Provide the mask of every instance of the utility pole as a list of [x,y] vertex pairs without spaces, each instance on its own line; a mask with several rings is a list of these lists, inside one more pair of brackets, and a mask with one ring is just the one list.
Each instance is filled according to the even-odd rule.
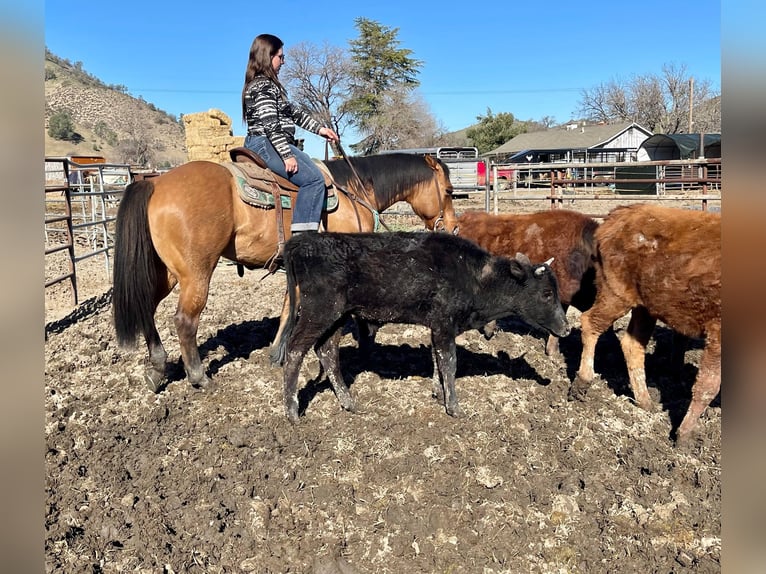
[[689,84],[689,108],[688,129],[688,133],[693,133],[693,107],[694,91],[693,93],[694,87],[694,81],[693,77],[690,77]]

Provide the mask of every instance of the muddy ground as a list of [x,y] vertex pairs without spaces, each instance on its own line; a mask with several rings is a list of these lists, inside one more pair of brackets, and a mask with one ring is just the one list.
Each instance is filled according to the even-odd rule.
[[419,326],[387,325],[379,331],[372,355],[362,357],[351,334],[345,335],[340,359],[360,409],[355,415],[342,411],[327,381],[317,380],[318,362],[312,354],[304,366],[303,416],[296,426],[287,421],[281,399],[281,369],[270,364],[268,354],[284,292],[285,275],[252,271],[239,278],[233,265],[221,261],[214,276],[198,339],[205,363],[216,385],[211,391],[194,390],[184,378],[172,318],[177,291],[160,306],[157,322],[173,365],[170,384],[159,394],[151,393],[141,380],[146,351],[118,349],[112,327],[109,282],[102,261],[80,264],[80,305],[73,308],[66,283],[46,289],[45,403],[46,529],[45,551],[47,572],[211,572],[294,572],[319,574],[448,572],[452,573],[719,572],[721,547],[721,411],[719,399],[702,415],[699,440],[686,450],[675,447],[669,437],[686,410],[701,351],[701,341],[689,341],[682,372],[672,372],[673,336],[660,324],[647,354],[647,373],[656,411],[644,412],[633,404],[617,338],[626,321],[600,339],[595,368],[602,375],[584,402],[567,400],[567,389],[579,363],[579,312],[569,309],[573,332],[561,342],[565,360],[558,364],[544,354],[544,338],[509,320],[491,341],[471,330],[458,338],[458,393],[465,416],[454,420],[431,397],[431,362],[427,331]]

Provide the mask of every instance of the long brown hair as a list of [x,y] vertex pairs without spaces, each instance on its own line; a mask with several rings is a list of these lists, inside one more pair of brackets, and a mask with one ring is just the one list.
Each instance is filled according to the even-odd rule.
[[256,36],[251,45],[244,81],[242,92],[242,118],[246,122],[246,114],[245,97],[248,86],[256,76],[261,75],[265,76],[272,80],[284,94],[285,89],[278,79],[272,65],[272,59],[283,46],[284,44],[281,39],[276,36],[269,34],[261,34]]

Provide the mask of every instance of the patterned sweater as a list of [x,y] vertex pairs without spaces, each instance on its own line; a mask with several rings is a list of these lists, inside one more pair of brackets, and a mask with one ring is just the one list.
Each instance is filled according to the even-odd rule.
[[249,85],[245,94],[245,112],[248,129],[248,135],[266,136],[283,159],[287,159],[293,156],[288,144],[295,145],[295,131],[296,125],[312,133],[318,133],[323,126],[301,109],[296,107],[284,98],[277,85],[265,76],[257,76]]

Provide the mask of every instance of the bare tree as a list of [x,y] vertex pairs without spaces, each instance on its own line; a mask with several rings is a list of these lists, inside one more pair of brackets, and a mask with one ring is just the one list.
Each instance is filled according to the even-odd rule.
[[[661,75],[651,74],[632,77],[626,81],[615,79],[582,92],[579,111],[587,119],[598,122],[635,121],[655,133],[720,132],[720,95],[713,91],[710,80],[693,81],[684,65],[664,64]],[[700,109],[700,118],[689,127],[689,112],[691,108],[693,118],[695,110]],[[710,101],[719,103],[711,106]]]
[[153,140],[149,131],[138,117],[132,117],[124,126],[125,136],[121,137],[115,151],[118,155],[121,162],[136,165],[143,167],[149,167],[154,160],[155,155],[155,151],[163,151],[164,147],[159,141]]
[[[282,72],[283,80],[289,92],[291,101],[303,107],[319,121],[331,127],[341,136],[350,123],[348,116],[343,107],[349,92],[349,83],[351,75],[350,61],[342,49],[325,43],[321,48],[310,43],[304,42],[291,47],[287,54],[285,67]],[[339,149],[332,149],[335,154],[339,154]]]
[[444,130],[430,111],[428,105],[419,94],[403,89],[391,89],[386,94],[381,103],[377,114],[369,120],[369,127],[379,143],[379,150],[391,150],[403,148],[422,147],[429,147],[435,145]]
[[[556,120],[554,116],[550,116],[546,115],[536,121],[531,120],[527,122],[530,126],[534,124],[540,125],[540,129],[548,129],[556,125]],[[531,129],[528,131],[532,131]]]

